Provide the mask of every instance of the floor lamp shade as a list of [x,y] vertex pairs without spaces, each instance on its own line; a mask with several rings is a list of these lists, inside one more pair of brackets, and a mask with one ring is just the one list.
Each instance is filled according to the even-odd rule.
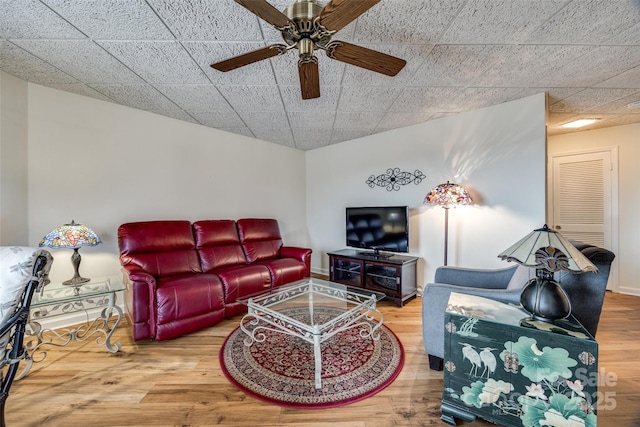
[[424,200],[424,204],[435,205],[442,206],[445,210],[445,226],[444,249],[444,265],[447,266],[448,244],[448,218],[449,208],[459,205],[467,205],[472,203],[472,198],[468,191],[463,187],[457,184],[451,183],[448,180],[446,183],[440,184],[433,188],[426,196]]
[[78,251],[81,246],[95,246],[101,243],[100,239],[94,231],[82,224],[76,224],[72,219],[71,223],[62,225],[56,228],[43,237],[39,245],[52,248],[66,248],[74,250],[71,259],[74,270],[74,277],[62,283],[66,285],[79,285],[89,281],[90,279],[81,277],[79,273],[79,269],[81,258]]

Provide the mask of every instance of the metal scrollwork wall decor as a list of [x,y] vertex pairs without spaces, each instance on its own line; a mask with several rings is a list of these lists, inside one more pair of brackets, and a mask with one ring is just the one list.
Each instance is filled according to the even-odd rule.
[[396,191],[400,190],[400,186],[407,185],[411,183],[418,184],[426,177],[421,171],[416,169],[413,173],[410,172],[400,171],[400,168],[388,168],[385,174],[375,175],[371,175],[366,182],[369,187],[374,188],[375,186],[384,187],[389,191]]

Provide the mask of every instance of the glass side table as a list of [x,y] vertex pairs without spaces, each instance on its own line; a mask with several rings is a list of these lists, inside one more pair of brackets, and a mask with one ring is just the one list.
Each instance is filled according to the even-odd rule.
[[[122,346],[119,342],[111,343],[111,336],[121,321],[123,314],[122,308],[115,304],[117,292],[124,290],[124,285],[118,281],[112,281],[108,278],[97,279],[75,286],[52,282],[44,287],[40,293],[35,293],[32,300],[29,321],[27,326],[25,342],[25,367],[15,379],[19,379],[27,375],[34,363],[42,362],[48,354],[41,347],[48,345],[62,347],[66,346],[72,341],[84,341],[96,336],[96,345],[104,345],[107,350],[112,353],[118,352]],[[86,322],[75,328],[43,329],[40,323],[40,319],[84,311],[87,318]],[[89,310],[102,308],[99,316],[92,319]]]

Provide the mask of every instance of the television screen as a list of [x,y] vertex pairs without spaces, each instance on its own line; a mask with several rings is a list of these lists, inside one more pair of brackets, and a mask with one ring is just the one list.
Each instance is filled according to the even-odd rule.
[[409,252],[408,235],[408,206],[390,206],[388,207],[346,207],[346,246],[365,249],[373,249],[377,255],[380,251],[401,252]]

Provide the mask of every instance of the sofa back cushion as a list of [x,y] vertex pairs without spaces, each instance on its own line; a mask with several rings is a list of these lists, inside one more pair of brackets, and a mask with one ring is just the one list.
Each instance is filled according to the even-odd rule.
[[196,250],[195,242],[190,221],[148,221],[128,223],[121,225],[118,230],[118,242],[121,262],[123,266],[135,266],[155,277],[162,277],[197,272],[202,272]]
[[196,242],[196,246],[200,259],[202,270],[206,273],[218,268],[239,265],[243,265],[247,262],[241,245],[235,221],[231,220],[207,220],[203,221],[198,221],[193,224],[193,228]]
[[282,246],[282,240],[279,229],[278,222],[274,219],[267,219],[245,218],[237,221],[238,232],[241,244],[246,258],[249,263],[262,260],[278,258],[280,254],[280,249]]

